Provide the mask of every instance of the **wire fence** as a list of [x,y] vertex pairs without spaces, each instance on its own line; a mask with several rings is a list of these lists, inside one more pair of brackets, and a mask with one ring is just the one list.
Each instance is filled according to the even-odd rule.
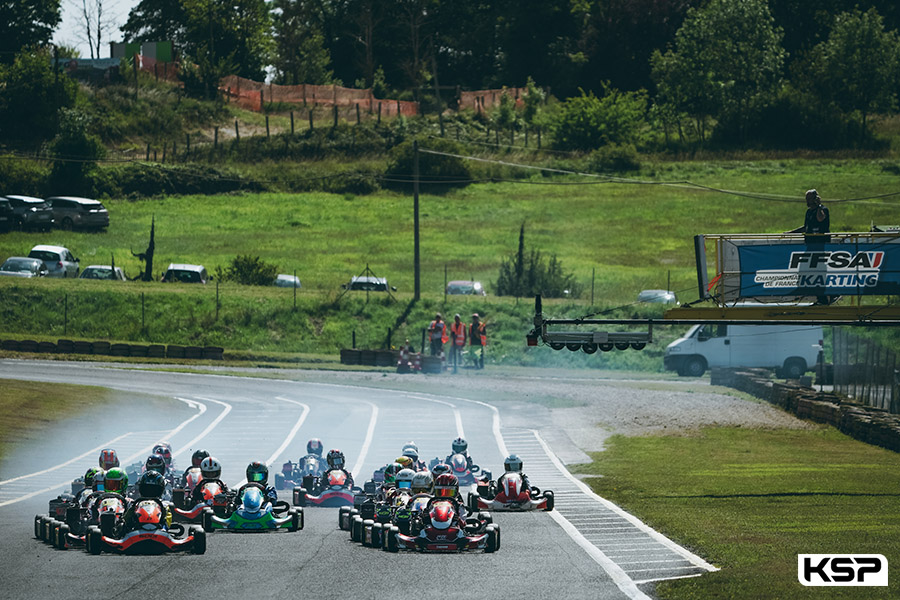
[[862,338],[849,332],[842,328],[833,328],[833,357],[834,371],[833,375],[834,391],[871,407],[880,409],[895,414],[900,414],[900,373],[896,354],[873,340]]

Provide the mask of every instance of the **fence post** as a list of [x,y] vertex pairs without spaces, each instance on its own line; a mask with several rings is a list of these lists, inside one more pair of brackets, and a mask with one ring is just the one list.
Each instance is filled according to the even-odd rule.
[[220,307],[219,294],[219,281],[217,278],[216,283],[216,315],[215,320],[218,321],[219,319],[219,311]]
[[214,129],[214,149],[217,149],[218,143],[218,138],[219,128],[217,125]]
[[379,100],[378,104],[377,117],[377,124],[379,125],[381,124],[382,104]]
[[442,113],[439,113],[439,120],[440,134],[443,139],[445,136],[445,128]]
[[266,114],[265,119],[266,130],[266,134],[267,140],[270,136],[269,117],[269,116],[270,115]]
[[149,162],[150,158],[150,145],[151,144],[147,143],[146,150],[146,156],[145,161],[148,162]]
[[313,116],[314,106],[308,110],[309,131],[310,130],[311,132],[314,128],[314,121]]
[[352,335],[352,343],[351,347],[355,349],[356,347],[356,330],[353,330]]
[[294,112],[290,110],[290,119],[291,131],[291,135],[294,135],[295,131],[294,122]]
[[236,141],[240,142],[239,128],[239,124],[237,118],[235,121],[235,129]]
[[336,129],[338,124],[338,107],[336,103],[333,108],[333,129]]
[[68,309],[68,295],[67,292],[64,296],[64,335],[67,335],[67,331]]
[[166,162],[166,157],[167,143],[164,142],[163,145],[162,154],[162,158],[161,162],[164,163]]
[[141,291],[141,315],[142,331],[146,330],[145,329],[145,293]]
[[361,120],[359,103],[358,102],[355,104],[356,116],[356,121],[357,125],[361,125]]
[[528,146],[528,128],[529,127],[525,126],[524,131],[524,142],[526,149]]
[[539,126],[537,129],[537,143],[538,149],[541,149],[541,129]]
[[261,88],[259,93],[260,99],[260,105],[259,112],[264,112],[264,90],[262,89]]

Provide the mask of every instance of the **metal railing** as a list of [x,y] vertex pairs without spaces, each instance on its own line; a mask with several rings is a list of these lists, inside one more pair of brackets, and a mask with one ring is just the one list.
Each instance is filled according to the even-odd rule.
[[900,374],[897,354],[873,340],[860,337],[850,333],[843,328],[835,327],[833,331],[833,375],[834,391],[872,407],[881,409],[894,414],[900,414]]

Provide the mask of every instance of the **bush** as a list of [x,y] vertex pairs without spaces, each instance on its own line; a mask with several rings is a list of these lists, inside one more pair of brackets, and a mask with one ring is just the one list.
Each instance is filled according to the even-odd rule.
[[635,171],[640,169],[641,165],[636,148],[631,144],[617,145],[619,144],[609,144],[595,151],[591,154],[589,163],[591,171],[600,172],[614,172]]
[[524,223],[520,229],[518,252],[511,256],[501,264],[498,280],[495,284],[498,296],[508,296],[525,297],[539,294],[548,298],[570,297],[575,298],[580,296],[583,286],[576,281],[573,274],[564,272],[560,261],[553,254],[547,262],[540,252],[534,249],[526,256],[524,240]]
[[[444,193],[453,188],[467,186],[472,178],[468,164],[462,159],[457,157],[419,152],[419,172],[420,190],[425,193]],[[408,192],[412,190],[414,167],[413,144],[411,140],[398,145],[392,152],[390,163],[385,173],[384,186]],[[438,139],[430,139],[427,143],[427,149],[450,154],[465,154],[455,142]]]
[[261,260],[259,256],[253,257],[249,255],[239,255],[234,258],[229,266],[224,269],[216,267],[216,278],[222,281],[231,281],[245,285],[272,285],[277,275],[278,266]]
[[646,125],[646,115],[648,103],[646,90],[623,93],[615,89],[604,86],[605,95],[598,99],[593,93],[585,94],[582,89],[580,97],[567,99],[557,116],[555,142],[558,148],[564,150],[593,150],[608,144],[624,144],[637,142],[641,131]]

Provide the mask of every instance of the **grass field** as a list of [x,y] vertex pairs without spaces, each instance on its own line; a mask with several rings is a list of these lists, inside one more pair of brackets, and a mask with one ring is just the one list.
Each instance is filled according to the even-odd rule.
[[709,428],[681,437],[613,437],[607,441],[607,450],[593,455],[595,463],[572,467],[573,472],[603,476],[588,479],[593,489],[722,569],[699,578],[662,582],[657,589],[659,597],[668,600],[788,598],[838,598],[871,599],[896,597],[896,583],[889,588],[806,588],[797,581],[797,555],[812,553],[882,553],[893,566],[900,560],[900,455],[853,440],[826,426],[813,431]]

